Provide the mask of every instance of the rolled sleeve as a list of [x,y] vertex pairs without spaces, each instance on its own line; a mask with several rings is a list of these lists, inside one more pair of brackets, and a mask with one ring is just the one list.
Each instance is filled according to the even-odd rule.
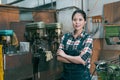
[[64,43],[65,35],[63,35],[61,39],[60,46],[59,44],[59,49],[64,49]]
[[92,54],[93,43],[93,39],[89,37],[86,41],[85,44],[85,46],[81,52],[81,54],[80,55],[83,60],[86,61],[89,59]]

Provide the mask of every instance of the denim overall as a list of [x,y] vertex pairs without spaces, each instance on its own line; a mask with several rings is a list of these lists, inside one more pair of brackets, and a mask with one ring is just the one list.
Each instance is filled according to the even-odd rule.
[[[62,80],[90,80],[90,73],[88,68],[86,68],[88,67],[81,64],[68,63],[64,63],[63,66],[64,70],[63,68],[63,76]],[[65,51],[68,55],[69,53],[76,54],[76,51],[72,50],[67,51],[66,49]]]
[[[68,63],[64,63],[63,66],[63,75],[62,80],[90,80],[90,73],[88,67],[84,65],[80,64]],[[82,43],[84,42],[80,42],[80,44],[76,46],[80,49],[74,50],[73,49],[69,47],[70,48],[66,48],[64,49],[68,49],[63,51],[68,55],[75,56],[81,55],[80,54],[80,52],[79,52],[82,48]],[[66,41],[62,42],[66,45]],[[83,41],[85,40],[80,40]]]

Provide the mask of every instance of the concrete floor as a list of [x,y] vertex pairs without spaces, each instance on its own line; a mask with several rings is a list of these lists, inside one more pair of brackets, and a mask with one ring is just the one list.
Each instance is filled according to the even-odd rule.
[[98,76],[94,76],[93,75],[92,80],[98,80]]

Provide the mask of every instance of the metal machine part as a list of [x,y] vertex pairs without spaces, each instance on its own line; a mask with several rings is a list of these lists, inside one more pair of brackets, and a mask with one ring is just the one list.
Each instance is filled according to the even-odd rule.
[[[33,68],[31,59],[32,57],[31,58],[32,54],[31,53],[27,53],[21,54],[22,53],[18,54],[17,51],[17,47],[12,43],[17,43],[17,41],[18,43],[17,38],[13,30],[0,30],[0,39],[1,37],[0,41],[1,47],[0,45],[1,51],[2,52],[1,55],[2,55],[1,58],[3,58],[1,65],[1,68],[4,68],[0,71],[3,73],[0,74],[4,73],[4,75],[2,80],[16,80],[32,78],[33,76]],[[14,75],[14,77],[10,77],[12,76]],[[3,69],[3,72],[2,71]]]
[[[31,43],[31,46],[35,46],[39,45],[39,47],[41,47],[45,49],[45,50],[49,50],[53,52],[54,51],[58,48],[58,44],[59,44],[62,32],[61,29],[62,29],[62,25],[59,23],[50,23],[46,24],[43,22],[33,22],[35,23],[30,23],[26,24],[26,29],[25,36],[27,40]],[[45,45],[42,44],[47,44]],[[35,50],[34,48],[33,50]]]
[[95,65],[96,63],[96,67],[95,71],[97,72],[98,76],[100,79],[101,80],[120,80],[120,56],[114,59],[108,60],[101,60],[96,62]]
[[107,67],[107,62],[105,60],[101,60],[99,61],[98,61],[94,64],[96,64],[96,69],[97,71],[104,70],[105,71]]
[[[33,70],[32,59],[31,61],[32,57],[32,54],[30,53],[23,53],[25,54],[21,54],[15,55],[17,54],[7,55],[9,54],[4,54],[4,80],[25,80],[33,77]],[[12,76],[14,77],[11,77]]]
[[58,45],[59,45],[62,33],[62,25],[59,23],[47,23],[47,24],[43,22],[33,22],[35,23],[30,23],[26,24],[26,30],[25,35],[26,39],[30,42],[31,47],[31,51],[33,55],[33,60],[32,58],[33,64],[33,70],[34,78],[36,79],[40,77],[37,75],[41,75],[38,73],[42,73],[44,71],[49,71],[47,70],[51,68],[48,66],[55,66],[53,65],[54,63],[54,62],[51,64],[48,63],[52,61],[47,61],[48,57],[47,56],[47,52],[51,52],[51,53],[53,56],[53,60],[56,59],[54,55],[56,55],[53,53],[56,53],[57,48],[58,50]]
[[33,22],[35,23],[30,23],[26,24],[26,26],[25,31],[26,29],[25,35],[26,39],[31,42],[32,41],[33,43],[33,39],[37,38],[41,38],[41,37],[45,36],[45,32],[46,34],[45,29],[45,23],[43,22]]
[[58,45],[59,45],[62,33],[61,29],[62,31],[62,25],[59,23],[48,23],[50,24],[45,24],[46,28],[46,33],[48,40],[48,45],[49,43],[48,47],[49,46],[51,51],[53,52],[57,50],[58,49]]
[[119,46],[120,42],[120,26],[118,25],[106,25],[104,26],[105,30],[105,39],[107,44],[109,45],[113,45],[118,44]]
[[[0,44],[4,45],[3,46],[3,52],[4,54],[8,54],[16,52],[16,47],[11,43],[13,43],[13,39],[11,38],[13,38],[15,33],[14,34],[13,30],[0,30]],[[16,38],[17,40],[17,37]],[[15,41],[14,40],[14,42],[15,42]]]

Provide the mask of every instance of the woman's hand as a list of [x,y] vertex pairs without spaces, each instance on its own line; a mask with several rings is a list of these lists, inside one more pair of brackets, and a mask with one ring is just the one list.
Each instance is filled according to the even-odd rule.
[[66,55],[64,51],[59,49],[58,51],[57,49],[57,60],[65,63],[72,63],[64,57],[66,56]]
[[64,57],[68,54],[64,54],[66,53],[62,50],[60,48],[57,52],[57,55],[63,57]]
[[[57,55],[62,58],[62,59],[59,58],[58,60],[62,61],[62,62],[69,62],[69,63],[82,64],[85,65],[85,61],[84,60],[82,60],[82,58],[78,55],[78,56],[71,56],[71,55],[68,55],[64,51],[60,49],[57,51]],[[64,60],[63,60],[64,59]]]

